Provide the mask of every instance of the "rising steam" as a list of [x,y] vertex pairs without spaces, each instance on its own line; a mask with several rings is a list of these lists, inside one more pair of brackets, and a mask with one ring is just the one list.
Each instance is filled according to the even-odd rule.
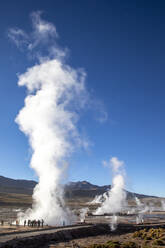
[[[35,65],[27,69],[25,73],[19,75],[18,85],[27,87],[27,95],[25,99],[24,107],[20,111],[16,118],[16,122],[23,133],[28,137],[30,145],[32,149],[32,156],[30,164],[37,174],[40,181],[35,188],[33,194],[34,203],[32,209],[29,209],[26,213],[21,215],[22,218],[37,219],[44,219],[47,224],[55,224],[60,225],[64,222],[67,224],[73,221],[72,213],[66,208],[63,198],[63,191],[60,185],[66,165],[65,160],[75,148],[75,145],[83,145],[76,126],[79,116],[77,111],[84,106],[86,99],[86,93],[84,83],[85,73],[81,70],[77,70],[73,69],[64,63],[61,58],[65,53],[51,44],[51,50],[49,46],[49,55],[52,50],[51,56],[42,57],[40,52],[39,62]],[[56,29],[54,25],[42,20],[40,16],[41,12],[37,12],[32,15],[33,32],[29,35],[18,29],[9,31],[9,36],[18,46],[24,44],[29,51],[34,50],[40,43],[40,47],[51,39],[57,37]],[[21,42],[19,45],[19,38]]]
[[123,169],[124,163],[123,161],[119,161],[117,157],[112,157],[109,162],[105,161],[103,161],[103,165],[106,166],[111,167],[114,175],[113,178],[112,183],[112,187],[107,193],[104,198],[105,198],[100,207],[96,210],[94,214],[113,214],[110,225],[112,231],[116,229],[118,219],[117,216],[118,213],[121,212],[124,207],[126,203],[126,193],[124,190],[125,184],[124,175],[124,171]]
[[[119,161],[118,158],[114,157],[112,157],[109,162],[104,161],[104,165],[108,166],[109,165],[110,165],[112,169],[114,174],[112,182],[112,187],[109,191],[107,197],[106,197],[104,202],[101,205],[95,212],[95,214],[103,214],[107,213],[116,214],[120,212],[124,206],[125,204],[126,196],[126,192],[124,191],[125,183],[123,169],[124,163],[123,161]],[[114,218],[115,220],[117,219],[115,218]]]
[[87,208],[84,208],[80,209],[80,221],[81,223],[85,222],[85,219],[87,214],[89,210],[89,208],[85,207]]

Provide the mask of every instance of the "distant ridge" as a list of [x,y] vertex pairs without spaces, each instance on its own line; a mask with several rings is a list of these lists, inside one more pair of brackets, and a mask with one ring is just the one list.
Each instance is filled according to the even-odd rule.
[[[106,185],[102,186],[94,185],[86,181],[79,181],[77,182],[71,182],[65,185],[65,196],[70,199],[79,198],[93,198],[97,195],[103,194],[111,188],[111,185]],[[31,180],[27,180],[13,179],[2,176],[0,176],[0,193],[10,193],[19,194],[32,195],[33,190],[37,183],[36,181]],[[127,197],[130,198],[137,196],[138,198],[149,197],[154,197],[141,194],[134,193],[126,191],[127,193]]]
[[22,194],[26,194],[31,195],[35,186],[38,183],[32,180],[13,179],[2,176],[0,176],[0,192],[3,193],[11,193]]
[[[86,181],[80,181],[76,182],[72,182],[68,183],[65,187],[66,195],[68,198],[80,198],[84,197],[88,198],[93,198],[97,195],[99,195],[103,194],[108,191],[111,187],[111,185],[106,185],[102,186],[94,185]],[[142,194],[133,193],[133,192],[126,191],[127,194],[127,198],[131,198],[136,197],[141,198],[152,197],[156,197],[154,196],[150,196]]]

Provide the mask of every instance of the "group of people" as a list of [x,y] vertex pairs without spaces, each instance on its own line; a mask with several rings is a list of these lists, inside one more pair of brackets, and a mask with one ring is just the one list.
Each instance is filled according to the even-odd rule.
[[43,227],[44,225],[44,220],[43,219],[41,220],[26,220],[28,221],[24,220],[24,228],[27,224],[27,226],[32,227]]

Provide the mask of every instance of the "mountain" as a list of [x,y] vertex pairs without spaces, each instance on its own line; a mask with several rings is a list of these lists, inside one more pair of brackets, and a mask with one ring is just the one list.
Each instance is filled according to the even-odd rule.
[[[65,185],[64,187],[65,191],[65,195],[68,199],[83,198],[93,198],[97,195],[103,194],[104,193],[111,188],[111,185],[107,185],[103,186],[94,185],[86,181],[80,181],[76,182],[71,182]],[[9,193],[20,194],[31,195],[35,186],[36,186],[37,182],[30,180],[19,180],[8,178],[1,176],[0,177],[0,193]],[[127,197],[130,198],[137,196],[139,198],[146,197],[150,197],[148,196],[134,193],[126,191],[127,193]]]
[[3,193],[9,193],[24,194],[31,195],[33,191],[33,189],[37,183],[37,182],[30,180],[25,180],[13,179],[2,176],[0,176],[0,192]]
[[71,182],[65,185],[65,194],[67,198],[80,198],[84,197],[89,198],[93,198],[97,195],[103,194],[104,193],[112,187],[109,185],[102,186],[94,185],[86,181],[79,181],[77,182]]
[[102,186],[94,185],[86,181],[79,181],[77,182],[70,182],[67,184],[67,188],[70,190],[100,190],[98,189],[105,191],[109,189],[110,189],[111,186],[109,185]]
[[[111,187],[111,185],[106,185],[102,186],[94,185],[86,181],[80,181],[76,182],[72,182],[68,183],[65,187],[66,197],[69,198],[81,198],[79,197],[93,198],[97,195],[100,195],[108,191]],[[149,196],[141,194],[134,193],[132,192],[126,191],[127,195],[127,199],[128,197],[129,199],[135,197],[142,198],[151,197],[155,197],[153,196]]]

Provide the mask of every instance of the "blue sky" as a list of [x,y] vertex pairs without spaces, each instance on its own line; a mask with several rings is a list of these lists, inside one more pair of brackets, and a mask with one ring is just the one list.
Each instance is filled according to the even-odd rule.
[[31,24],[29,16],[32,11],[40,10],[44,11],[43,18],[56,25],[59,36],[58,42],[60,46],[69,49],[67,63],[75,68],[84,68],[87,74],[86,84],[91,96],[101,102],[104,109],[108,114],[108,120],[104,123],[100,123],[95,120],[95,114],[89,118],[91,113],[86,114],[82,117],[80,125],[92,144],[87,152],[79,151],[72,156],[68,173],[69,180],[87,180],[92,183],[101,185],[111,183],[111,175],[108,169],[102,166],[101,162],[115,156],[124,161],[127,174],[127,189],[142,193],[164,196],[165,179],[164,181],[165,167],[164,151],[165,145],[165,116],[164,112],[165,102],[165,75],[164,71],[165,65],[165,31],[165,3],[161,1],[143,1],[93,0],[89,1],[83,0],[25,1],[11,1],[7,0],[0,3],[0,28],[1,32],[0,41],[1,52],[0,57],[0,111],[1,115],[0,128],[0,174],[8,177],[17,178],[36,179],[34,172],[29,168],[30,152],[26,137],[20,131],[14,120],[19,110],[23,105],[24,98],[26,93],[25,89],[17,87],[17,73],[23,73],[27,67],[31,66],[36,62],[28,58],[24,52],[17,49],[7,36],[8,29],[12,27],[18,27],[27,31],[31,30]]

